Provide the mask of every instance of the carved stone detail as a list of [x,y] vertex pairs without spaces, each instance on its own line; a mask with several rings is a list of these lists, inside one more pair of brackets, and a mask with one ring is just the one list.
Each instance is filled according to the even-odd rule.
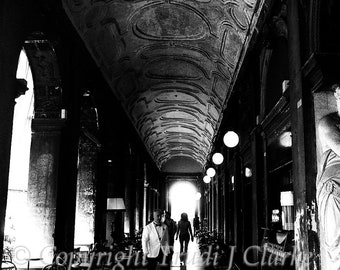
[[56,119],[60,119],[62,106],[62,94],[60,76],[55,53],[53,47],[47,42],[40,42],[31,40],[25,43],[24,48],[28,58],[33,76],[34,86],[34,109],[35,113],[34,118],[37,119],[41,118]]

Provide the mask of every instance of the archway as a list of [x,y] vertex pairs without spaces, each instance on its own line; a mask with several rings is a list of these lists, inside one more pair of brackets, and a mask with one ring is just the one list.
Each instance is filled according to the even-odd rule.
[[30,149],[31,139],[31,124],[33,116],[34,105],[33,84],[32,74],[26,52],[22,49],[19,59],[16,77],[24,84],[27,82],[27,91],[20,96],[16,98],[15,103],[13,121],[12,137],[8,193],[6,215],[4,238],[4,246],[7,251],[11,251],[18,246],[25,246],[29,248],[28,244],[32,242],[29,236],[36,235],[31,225],[28,213],[27,197],[29,172]]
[[[27,262],[26,258],[43,258],[36,262],[39,267],[51,261],[52,251],[54,243],[53,235],[55,226],[57,170],[60,129],[63,123],[61,105],[61,93],[60,80],[55,53],[51,45],[48,41],[41,38],[34,39],[33,36],[25,42],[18,62],[17,75],[17,96],[22,95],[15,100],[11,152],[8,197],[7,201],[4,243],[4,247],[12,248],[13,262],[19,267],[26,267]],[[19,252],[23,256],[17,256]],[[28,90],[26,91],[26,81]]]

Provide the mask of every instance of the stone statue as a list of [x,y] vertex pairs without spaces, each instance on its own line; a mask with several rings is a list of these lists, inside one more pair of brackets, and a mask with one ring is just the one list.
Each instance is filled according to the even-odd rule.
[[323,269],[331,270],[340,269],[340,85],[339,84],[332,86],[337,105],[337,112],[328,114],[319,120],[318,127],[319,137],[320,139],[322,151],[321,167],[318,174],[316,185],[317,198],[320,229],[320,244],[322,268]]

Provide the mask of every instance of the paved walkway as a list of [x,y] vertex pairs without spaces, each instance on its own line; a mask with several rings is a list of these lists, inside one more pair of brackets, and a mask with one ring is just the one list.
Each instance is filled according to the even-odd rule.
[[174,248],[174,252],[171,265],[172,270],[178,270],[176,269],[185,270],[199,270],[204,269],[203,264],[204,266],[204,262],[201,256],[199,248],[195,238],[193,242],[190,241],[188,247],[188,252],[186,260],[181,260],[180,255],[180,245],[178,239],[177,241],[175,240]]

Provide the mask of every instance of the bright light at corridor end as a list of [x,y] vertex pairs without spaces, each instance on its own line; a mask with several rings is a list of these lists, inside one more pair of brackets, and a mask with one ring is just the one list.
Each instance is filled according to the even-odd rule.
[[216,153],[212,156],[212,160],[215,165],[219,165],[223,162],[224,158],[222,154],[220,153]]
[[171,216],[175,221],[179,221],[182,213],[187,213],[189,220],[193,220],[196,210],[197,212],[197,194],[198,192],[196,187],[193,183],[186,181],[178,181],[171,186],[169,193],[171,208]]
[[211,179],[208,175],[205,175],[203,178],[204,183],[210,183]]
[[232,148],[238,145],[239,141],[239,136],[233,131],[229,131],[224,135],[223,140],[224,143],[227,147]]

